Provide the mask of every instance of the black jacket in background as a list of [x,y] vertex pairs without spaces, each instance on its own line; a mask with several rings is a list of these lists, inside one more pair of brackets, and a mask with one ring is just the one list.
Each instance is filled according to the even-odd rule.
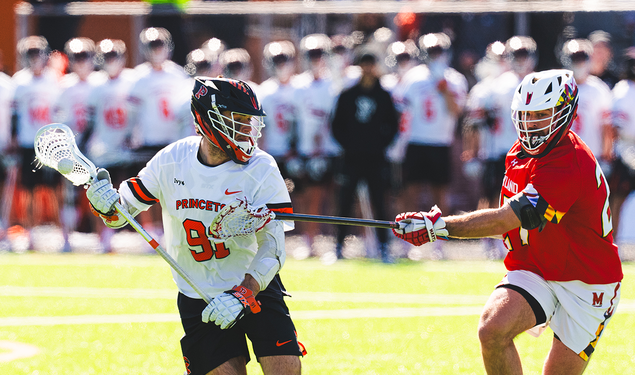
[[399,117],[389,92],[383,89],[377,79],[375,85],[369,90],[363,89],[359,83],[352,87],[342,92],[337,102],[336,110],[332,122],[332,131],[335,138],[343,148],[346,156],[383,155],[387,146],[391,143],[398,131],[399,123]]

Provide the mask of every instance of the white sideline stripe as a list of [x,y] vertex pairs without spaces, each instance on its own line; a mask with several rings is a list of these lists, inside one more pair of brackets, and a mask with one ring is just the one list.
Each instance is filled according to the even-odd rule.
[[40,352],[38,348],[32,345],[17,342],[9,341],[0,341],[0,349],[8,350],[9,352],[4,353],[0,353],[0,363],[7,362],[18,359],[31,357],[36,355]]
[[[394,318],[440,316],[459,316],[480,315],[483,306],[466,306],[464,307],[438,307],[416,308],[378,308],[331,310],[308,310],[292,311],[291,315],[294,320],[318,320],[376,318]],[[53,317],[12,317],[0,318],[0,327],[19,326],[41,326],[64,325],[95,324],[153,323],[176,322],[180,321],[178,314],[170,313],[162,314],[136,314],[102,315],[59,316]],[[616,313],[624,313],[635,312],[635,300],[621,301]]]
[[[465,305],[478,304],[483,304],[487,301],[488,296],[469,295],[423,294],[364,293],[300,292],[292,292],[291,301],[349,302],[358,303],[364,302],[387,303],[436,304],[461,304]],[[176,299],[177,289],[137,289],[115,288],[67,287],[32,287],[10,286],[0,286],[0,296],[21,297],[63,297],[86,298],[123,298],[146,299]]]

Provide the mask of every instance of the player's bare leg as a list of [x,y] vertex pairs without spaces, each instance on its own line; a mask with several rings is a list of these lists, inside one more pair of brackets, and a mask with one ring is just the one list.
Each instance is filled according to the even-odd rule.
[[522,367],[519,356],[513,341],[517,335],[535,326],[536,322],[535,314],[526,299],[518,292],[505,288],[498,288],[491,295],[484,308],[479,324],[478,333],[481,345],[481,350],[486,372],[490,375],[503,374],[507,375],[522,374]]
[[247,375],[246,366],[246,359],[244,356],[240,356],[231,359],[225,362],[216,368],[206,374],[207,375]]
[[274,356],[260,357],[259,360],[261,367],[263,371],[264,375],[301,375],[301,362],[299,358],[300,357],[287,355],[288,356]]
[[589,361],[584,361],[579,355],[566,346],[559,340],[554,337],[553,339],[552,346],[545,362],[543,369],[543,375],[579,375],[583,373]]

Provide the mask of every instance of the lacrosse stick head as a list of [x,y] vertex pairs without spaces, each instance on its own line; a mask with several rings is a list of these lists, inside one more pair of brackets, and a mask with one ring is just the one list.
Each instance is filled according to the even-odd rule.
[[76,144],[74,135],[71,129],[66,125],[57,123],[53,123],[42,127],[37,133],[35,138],[34,145],[36,157],[39,163],[38,167],[45,166],[55,169],[76,186],[87,184],[93,179],[96,173],[96,166],[80,152]]
[[224,239],[237,236],[246,236],[254,234],[261,229],[270,221],[273,219],[274,215],[270,210],[265,207],[254,207],[249,204],[245,198],[241,199],[240,198],[235,201],[224,206],[210,225],[210,232],[215,239]]

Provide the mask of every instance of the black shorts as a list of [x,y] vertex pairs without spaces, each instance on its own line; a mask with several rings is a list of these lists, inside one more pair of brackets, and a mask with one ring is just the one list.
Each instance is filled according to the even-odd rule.
[[498,203],[498,198],[500,194],[505,173],[505,154],[498,159],[485,160],[484,165],[484,169],[482,179],[483,189],[483,193],[486,198],[493,201],[494,203]]
[[28,190],[31,190],[37,186],[45,186],[54,187],[59,185],[62,177],[57,171],[51,168],[44,166],[40,168],[35,168],[38,164],[35,160],[35,153],[34,148],[20,148],[19,152],[21,160],[20,172],[21,183],[22,187]]
[[288,309],[283,299],[282,294],[263,291],[255,297],[261,304],[261,311],[256,314],[249,314],[244,317],[231,329],[221,330],[214,322],[206,323],[201,322],[201,314],[207,305],[203,300],[190,298],[182,294],[178,295],[178,306],[185,334],[181,340],[181,347],[188,374],[197,375],[203,375],[231,359],[243,355],[249,362],[250,358],[246,339],[246,335],[251,342],[256,357],[288,355],[297,356],[302,355],[297,339],[295,327],[290,317]]
[[608,182],[610,190],[612,196],[627,196],[635,187],[635,170],[630,169],[620,158],[617,158],[611,163],[612,169]]
[[451,165],[450,146],[444,146],[409,145],[406,152],[404,165],[405,179],[407,183],[419,183],[423,182],[435,185],[446,185],[450,183],[451,177]]

